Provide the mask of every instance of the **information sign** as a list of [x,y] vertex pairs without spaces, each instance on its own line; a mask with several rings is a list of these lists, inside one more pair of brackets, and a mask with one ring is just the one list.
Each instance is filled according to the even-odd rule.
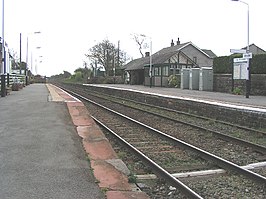
[[248,74],[248,59],[242,58],[234,58],[233,73],[233,79],[244,79],[248,80],[249,79]]
[[244,55],[243,53],[243,58],[250,59],[252,58],[252,53],[245,53]]

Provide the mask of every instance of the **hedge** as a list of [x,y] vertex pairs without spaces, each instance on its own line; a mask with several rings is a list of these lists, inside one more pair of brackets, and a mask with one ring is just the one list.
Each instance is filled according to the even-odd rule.
[[[233,63],[233,59],[242,57],[242,55],[238,54],[233,54],[235,55],[227,56],[223,56],[214,58],[213,63],[213,69],[214,73],[219,74],[230,74],[232,73]],[[253,55],[253,59],[252,57],[250,64],[251,72],[253,74],[266,74],[266,54],[259,54],[257,55]]]

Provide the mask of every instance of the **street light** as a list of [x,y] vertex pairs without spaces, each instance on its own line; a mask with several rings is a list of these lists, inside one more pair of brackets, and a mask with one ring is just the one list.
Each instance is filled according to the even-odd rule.
[[2,44],[1,48],[2,46],[2,61],[1,59],[2,64],[1,67],[0,72],[4,74],[6,73],[5,62],[6,64],[5,60],[6,56],[5,58],[5,46],[4,31],[4,0],[2,0],[2,35],[1,40]]
[[[27,42],[26,57],[26,66],[25,70],[26,80],[26,85],[28,85],[28,50],[29,46],[28,48],[29,44],[29,39],[28,38],[30,34],[38,34],[42,33],[39,31],[35,31],[37,32],[29,33],[27,35]],[[31,69],[32,67],[32,60],[31,62]],[[32,58],[32,52],[31,54],[31,60]],[[36,47],[38,49],[41,47]]]
[[[246,98],[249,98],[251,86],[251,82],[250,78],[251,80],[250,67],[250,63],[249,58],[247,58],[247,62],[248,68],[247,67],[248,76],[246,80]],[[249,53],[249,4],[243,1],[239,0],[232,0],[230,1],[240,2],[246,5],[247,5],[247,48],[246,53]]]
[[[26,72],[26,71],[28,67],[28,52],[29,44],[29,40],[28,38],[30,34],[40,34],[41,32],[39,31],[37,32],[36,32],[25,34],[27,35],[27,39],[26,52],[26,65],[24,74],[27,75]],[[21,56],[22,52],[22,33],[20,33],[20,76],[21,74],[21,69],[22,55]],[[38,50],[38,47],[37,48]],[[31,63],[32,65],[32,62]]]
[[150,89],[152,86],[152,40],[150,37],[150,67],[149,71],[150,77]]
[[[29,67],[28,66],[28,43],[29,45],[28,39],[29,33],[27,36],[27,45],[26,58],[26,67]],[[42,32],[38,31],[36,32],[31,33],[33,34],[39,34]],[[38,49],[41,47],[37,48],[39,47],[36,48]],[[32,63],[31,62],[31,64],[32,64]],[[32,66],[31,65],[31,67],[32,67]],[[26,68],[26,69],[27,69],[28,68]]]
[[139,36],[148,37],[150,40],[150,65],[149,70],[150,84],[150,89],[152,86],[152,41],[151,37],[147,36],[143,34],[142,34]]

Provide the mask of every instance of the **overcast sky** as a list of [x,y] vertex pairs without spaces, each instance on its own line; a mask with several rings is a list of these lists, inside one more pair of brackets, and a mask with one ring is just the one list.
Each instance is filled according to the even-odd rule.
[[[29,56],[33,54],[33,60],[38,59],[37,66],[33,63],[33,72],[48,76],[61,73],[65,70],[72,73],[77,68],[83,66],[83,61],[87,61],[84,55],[91,47],[104,39],[108,39],[115,44],[120,40],[120,48],[130,56],[134,58],[140,57],[137,46],[131,36],[132,33],[136,33],[148,35],[152,38],[152,49],[153,53],[165,47],[170,46],[171,38],[175,42],[180,38],[181,43],[190,41],[200,48],[212,50],[216,55],[221,56],[230,54],[230,49],[237,49],[247,46],[247,6],[240,2],[234,2],[230,0],[165,0],[161,1],[149,0],[56,0],[5,0],[5,40],[8,44],[9,48],[15,50],[19,56],[19,34],[22,33],[22,61],[26,61],[26,47],[27,35],[29,40]],[[250,10],[250,44],[254,43],[265,50],[266,48],[266,28],[264,27],[266,16],[265,7],[266,9],[266,0],[242,0],[249,4]],[[41,34],[32,34],[40,30]],[[36,47],[42,47],[37,50]],[[38,62],[42,59],[42,63]]]

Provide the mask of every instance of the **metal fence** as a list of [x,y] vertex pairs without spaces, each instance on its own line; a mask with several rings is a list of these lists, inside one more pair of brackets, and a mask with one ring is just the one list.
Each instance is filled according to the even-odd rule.
[[0,87],[1,97],[5,97],[6,96],[6,92],[11,89],[14,84],[21,85],[26,85],[26,77],[25,75],[11,74],[2,74],[0,80],[0,85],[1,85]]

